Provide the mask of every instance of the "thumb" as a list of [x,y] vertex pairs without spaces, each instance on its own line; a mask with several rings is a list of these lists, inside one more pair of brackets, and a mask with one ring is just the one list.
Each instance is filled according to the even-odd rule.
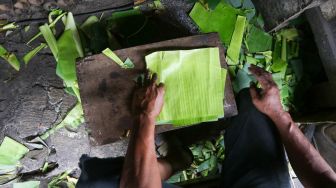
[[249,91],[250,89],[250,94],[253,102],[255,102],[259,101],[259,99],[260,97],[254,84],[251,84],[250,88]]

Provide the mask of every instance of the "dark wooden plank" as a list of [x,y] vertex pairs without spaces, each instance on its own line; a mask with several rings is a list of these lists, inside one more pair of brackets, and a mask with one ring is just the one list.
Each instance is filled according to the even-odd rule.
[[[132,124],[132,118],[130,110],[132,94],[135,88],[135,84],[134,80],[137,76],[145,71],[145,62],[144,57],[149,53],[162,50],[166,50],[189,49],[207,47],[219,47],[220,51],[220,58],[222,67],[227,68],[225,60],[225,52],[217,34],[211,34],[194,36],[176,39],[150,44],[119,50],[114,52],[122,59],[129,57],[135,64],[135,69],[122,69],[103,54],[96,55],[88,57],[80,61],[77,66],[77,73],[86,122],[88,123],[90,131],[91,144],[96,145],[106,144],[112,142],[122,139],[124,134],[129,130]],[[231,84],[230,77],[227,76],[225,92],[224,107],[225,117],[230,117],[237,114],[237,109]],[[178,129],[169,125],[158,125],[156,129],[157,133]]]

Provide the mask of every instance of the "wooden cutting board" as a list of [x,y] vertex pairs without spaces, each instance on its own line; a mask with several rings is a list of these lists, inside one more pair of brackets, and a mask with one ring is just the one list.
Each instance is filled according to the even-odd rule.
[[[225,57],[225,51],[217,33],[210,33],[212,34],[199,35],[165,41],[128,48],[114,51],[124,61],[128,56],[136,66],[132,69],[123,69],[106,56],[102,54],[95,55],[87,57],[77,63],[77,75],[86,123],[88,124],[90,139],[92,145],[102,145],[117,141],[125,138],[132,124],[131,106],[132,94],[135,88],[135,83],[134,79],[139,75],[145,72],[146,67],[145,62],[145,56],[156,51],[190,49],[209,47],[218,47],[220,51],[220,59],[222,68],[227,68]],[[230,79],[228,74],[225,87],[224,112],[224,118],[230,117],[237,114],[237,109]],[[184,127],[174,127],[171,125],[157,125],[156,132],[159,133],[181,128]]]

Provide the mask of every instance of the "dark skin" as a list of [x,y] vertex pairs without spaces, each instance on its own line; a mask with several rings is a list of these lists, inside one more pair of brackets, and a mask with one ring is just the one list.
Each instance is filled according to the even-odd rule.
[[163,106],[164,88],[163,84],[156,85],[156,77],[155,74],[151,80],[146,79],[145,87],[139,89],[135,92],[133,102],[133,109],[136,116],[125,160],[120,183],[120,187],[130,188],[134,187],[141,188],[158,188],[162,186],[161,181],[167,179],[172,173],[172,167],[164,160],[157,159],[155,149],[155,119],[159,114]]
[[256,66],[251,66],[249,69],[251,73],[255,75],[262,87],[262,92],[259,94],[253,85],[250,89],[252,100],[257,109],[268,116],[275,124],[280,134],[281,139],[287,153],[292,166],[295,172],[305,187],[336,187],[336,174],[328,164],[311,144],[295,124],[289,113],[283,110],[280,100],[279,90],[276,84],[273,80],[271,74]]
[[[171,166],[167,161],[156,158],[154,141],[155,129],[155,119],[159,114],[163,106],[164,88],[163,84],[157,85],[155,75],[146,85],[135,93],[134,101],[133,105],[136,113],[136,117],[131,136],[127,153],[125,159],[120,186],[122,188],[157,188],[162,186],[161,182],[169,177],[173,171]],[[336,183],[336,174],[310,143],[295,124],[289,113],[283,110],[280,100],[279,90],[272,78],[271,74],[256,66],[252,66],[248,69],[257,79],[261,85],[262,89],[260,93],[254,86],[249,87],[253,103],[259,111],[267,115],[275,124],[294,170],[305,187],[335,187]]]

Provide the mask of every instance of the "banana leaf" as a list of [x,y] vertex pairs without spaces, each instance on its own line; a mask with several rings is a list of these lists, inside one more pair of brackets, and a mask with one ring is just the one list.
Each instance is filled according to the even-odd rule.
[[57,63],[56,74],[63,80],[67,87],[71,87],[75,85],[76,83],[76,70],[75,66],[76,58],[79,57],[78,50],[77,52],[76,44],[74,39],[72,30],[66,30],[57,42],[57,46],[56,48],[60,49],[58,53],[57,60],[58,58]]
[[5,165],[16,165],[21,158],[30,150],[23,145],[12,139],[8,137],[5,137],[1,145],[0,146],[0,166]]
[[242,42],[245,30],[246,17],[242,16],[237,16],[237,20],[235,26],[234,32],[231,39],[229,47],[227,51],[227,56],[226,58],[228,65],[237,65],[239,62],[239,57],[242,44]]
[[272,41],[273,39],[271,35],[256,27],[252,25],[249,25],[249,28],[246,37],[246,46],[248,50],[249,53],[261,52],[270,50],[272,46]]
[[40,45],[35,48],[31,51],[26,54],[23,58],[23,59],[26,65],[27,64],[28,64],[31,59],[40,51],[47,46],[45,43],[41,43]]
[[239,71],[238,69],[237,75],[235,79],[233,84],[233,88],[236,93],[239,93],[239,91],[245,88],[251,87],[250,86],[250,82],[254,80],[248,75],[248,73],[240,69]]
[[20,67],[20,63],[14,53],[11,53],[6,50],[1,44],[0,47],[0,57],[7,61],[16,71],[19,71]]
[[14,183],[13,186],[13,188],[39,188],[40,184],[40,181],[28,181],[26,182]]
[[81,103],[78,102],[68,113],[64,119],[58,124],[43,134],[40,138],[44,140],[46,139],[52,134],[58,130],[64,127],[68,127],[69,128],[74,129],[78,128],[78,126],[85,122],[84,117],[84,115]]
[[20,26],[15,25],[15,22],[11,22],[13,23],[9,23],[0,27],[0,32],[4,31],[11,30],[18,28]]
[[76,45],[76,47],[78,54],[79,57],[84,57],[83,47],[82,49],[82,47],[80,38],[75,21],[72,13],[70,12],[69,12],[66,17],[66,23],[64,31],[65,30],[71,30],[72,32],[74,41]]
[[112,60],[122,68],[126,69],[133,68],[134,68],[134,64],[131,60],[130,58],[125,58],[127,59],[123,62],[111,49],[107,48],[101,52]]
[[145,57],[147,68],[153,73],[157,73],[158,77],[158,82],[161,82],[165,84],[166,91],[164,100],[165,104],[157,120],[157,124],[166,123],[172,123],[176,126],[189,125],[209,121],[213,121],[224,116],[223,104],[224,92],[224,87],[226,75],[226,70],[220,67],[219,58],[219,53],[218,48],[204,48],[202,49],[171,51],[161,51],[153,53]]
[[[49,25],[47,24],[50,29],[53,29],[58,21],[63,18],[66,14],[67,13],[62,13],[53,20],[52,21]],[[38,37],[42,35],[42,32],[41,31],[37,34],[27,42],[27,46],[28,45],[33,41],[37,39]]]
[[57,42],[55,37],[53,33],[48,25],[49,24],[45,24],[39,27],[40,31],[47,43],[53,55],[57,62],[58,55],[58,51]]
[[29,149],[23,145],[12,139],[6,136],[0,146],[0,184],[3,184],[8,182],[16,178],[17,174],[17,168],[20,164],[19,160],[29,151]]
[[218,32],[222,42],[227,46],[228,46],[231,40],[232,35],[234,31],[237,15],[244,15],[244,11],[237,9],[234,8],[226,3],[220,2],[214,10],[210,11],[206,10],[200,3],[196,3],[193,8],[189,15],[193,20],[199,27],[201,31],[201,32],[205,33],[214,32]]
[[124,64],[122,60],[111,50],[108,48],[107,48],[101,52],[112,60],[117,64],[122,67],[124,66]]

